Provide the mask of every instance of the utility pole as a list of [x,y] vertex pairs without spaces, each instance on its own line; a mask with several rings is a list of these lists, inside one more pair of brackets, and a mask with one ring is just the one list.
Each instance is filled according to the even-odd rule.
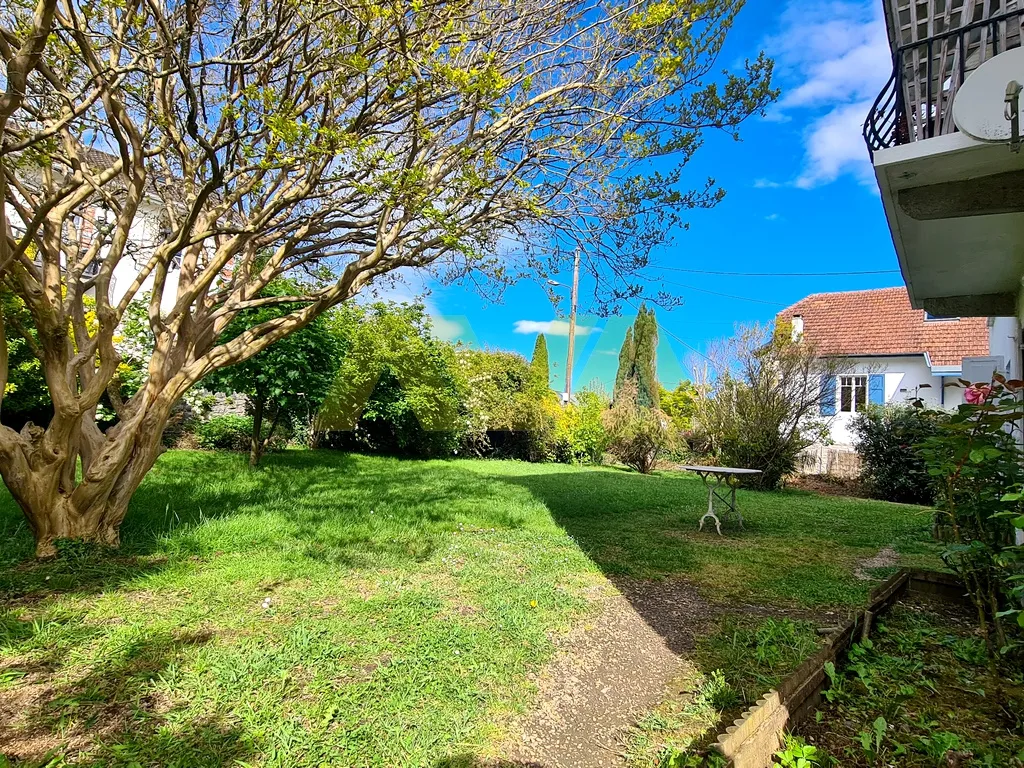
[[569,322],[568,351],[565,378],[565,406],[571,402],[572,390],[572,379],[577,306],[578,300],[578,290],[580,259],[580,250],[577,246],[574,255],[573,278],[571,293],[571,302]]

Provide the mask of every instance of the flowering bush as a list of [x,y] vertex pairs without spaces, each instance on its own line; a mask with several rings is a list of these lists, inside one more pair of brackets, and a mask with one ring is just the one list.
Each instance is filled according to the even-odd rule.
[[979,405],[984,403],[992,391],[992,387],[988,385],[971,385],[965,389],[964,399],[966,403],[974,405]]
[[598,392],[584,390],[576,397],[576,402],[568,405],[556,414],[554,439],[555,443],[555,459],[567,463],[599,463],[608,444],[608,436],[602,421],[603,416],[608,407],[607,399]]
[[[1010,629],[1013,623],[1024,627],[1019,593],[1024,582],[1024,552],[1016,540],[1016,528],[1024,528],[1024,493],[1024,469],[1018,440],[1024,409],[1019,393],[1024,389],[1024,381],[1010,380],[997,376],[990,385],[964,383],[973,394],[939,430],[919,447],[929,474],[937,481],[937,523],[949,529],[951,539],[942,553],[943,560],[963,579],[977,611],[979,624],[993,658],[1000,652],[1005,653],[1019,644]],[[1008,623],[1005,619],[1016,616],[1016,621]]]

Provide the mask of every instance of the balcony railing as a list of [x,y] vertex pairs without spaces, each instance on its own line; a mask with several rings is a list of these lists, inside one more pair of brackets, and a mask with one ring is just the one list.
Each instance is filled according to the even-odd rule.
[[967,24],[927,38],[898,46],[894,53],[892,74],[873,104],[863,127],[863,136],[872,159],[877,150],[957,131],[953,118],[952,105],[956,92],[967,76],[985,61],[1005,51],[1021,46],[1021,21],[1024,16],[1024,7]]

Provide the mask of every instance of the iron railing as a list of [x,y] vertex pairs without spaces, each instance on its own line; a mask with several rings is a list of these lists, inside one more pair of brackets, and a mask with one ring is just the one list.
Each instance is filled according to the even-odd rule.
[[1021,46],[1021,24],[1024,8],[1019,8],[946,31],[921,40],[899,45],[894,52],[892,74],[873,103],[863,127],[863,137],[872,158],[877,150],[957,131],[952,114],[953,98],[966,77],[985,61],[1004,51]]

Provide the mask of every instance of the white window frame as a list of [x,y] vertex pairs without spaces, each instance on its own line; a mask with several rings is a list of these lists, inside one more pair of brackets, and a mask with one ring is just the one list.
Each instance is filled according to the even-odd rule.
[[[837,411],[841,413],[855,413],[864,411],[869,403],[869,375],[854,374],[837,376]],[[845,390],[849,392],[849,408],[845,407],[843,394]],[[863,395],[862,402],[858,403],[857,391],[862,388]]]

